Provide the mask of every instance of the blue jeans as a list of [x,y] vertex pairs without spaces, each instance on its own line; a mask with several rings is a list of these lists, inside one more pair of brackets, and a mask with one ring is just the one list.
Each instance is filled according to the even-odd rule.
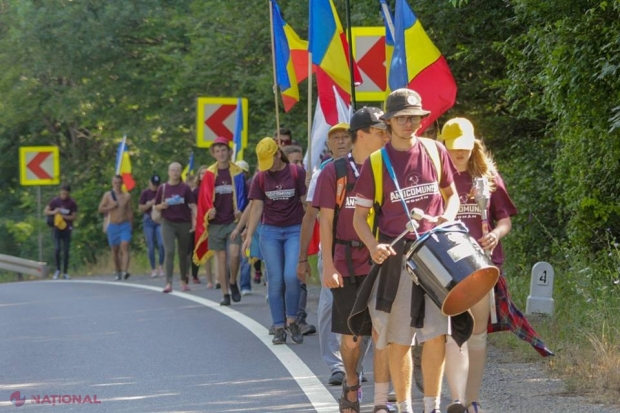
[[261,253],[264,259],[268,275],[268,291],[269,303],[273,324],[277,327],[283,327],[286,323],[286,317],[296,320],[300,296],[300,282],[297,277],[296,270],[300,244],[300,231],[301,225],[296,225],[285,227],[280,227],[268,225],[263,225],[261,230],[260,243]]
[[161,225],[154,222],[149,215],[144,215],[143,223],[143,227],[149,261],[152,269],[156,269],[155,256],[155,244],[157,244],[159,255],[159,265],[162,266],[164,262],[164,249],[161,231]]
[[251,267],[247,257],[244,251],[240,251],[240,288],[242,291],[245,290],[251,291]]

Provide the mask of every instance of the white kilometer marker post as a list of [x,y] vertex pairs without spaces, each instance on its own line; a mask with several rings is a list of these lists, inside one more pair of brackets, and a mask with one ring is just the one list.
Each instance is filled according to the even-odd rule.
[[528,296],[526,308],[526,314],[553,314],[554,308],[554,299],[552,298],[554,278],[554,271],[552,266],[546,262],[537,262],[532,269],[532,275],[530,289],[530,295]]

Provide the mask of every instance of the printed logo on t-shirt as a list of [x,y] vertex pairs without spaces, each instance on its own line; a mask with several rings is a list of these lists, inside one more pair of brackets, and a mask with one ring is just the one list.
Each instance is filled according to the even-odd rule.
[[[409,201],[414,202],[421,200],[431,195],[439,194],[438,182],[431,182],[433,183],[428,183],[410,186],[402,189],[402,193],[405,201]],[[396,190],[390,193],[390,200],[392,203],[396,202],[400,202],[400,197],[399,192]]]
[[215,189],[215,193],[220,195],[229,194],[233,193],[233,186],[225,181],[222,181],[221,184],[216,186]]
[[184,197],[178,195],[174,195],[174,196],[167,198],[166,199],[166,203],[169,205],[180,205],[185,203],[185,201]]
[[344,208],[353,208],[354,210],[356,203],[356,196],[350,196],[346,198]]
[[266,197],[271,200],[287,200],[292,198],[295,194],[295,188],[287,189],[282,189],[282,184],[276,185],[274,190],[265,192]]
[[481,217],[481,211],[477,203],[465,203],[461,202],[458,213],[457,218],[462,220],[465,219],[469,219]]

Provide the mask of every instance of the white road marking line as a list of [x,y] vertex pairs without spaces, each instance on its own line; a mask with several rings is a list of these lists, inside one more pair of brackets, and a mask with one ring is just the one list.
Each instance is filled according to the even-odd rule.
[[[333,396],[314,374],[310,368],[286,345],[273,345],[267,329],[253,319],[229,307],[223,306],[211,300],[181,292],[173,291],[168,294],[204,305],[234,320],[258,338],[275,356],[288,371],[312,404],[317,413],[330,413],[338,410],[338,404]],[[71,279],[67,281],[63,280],[55,280],[54,283],[64,282],[73,283],[99,284],[113,286],[139,288],[161,293],[161,287],[129,283],[125,282],[121,283],[104,281]]]

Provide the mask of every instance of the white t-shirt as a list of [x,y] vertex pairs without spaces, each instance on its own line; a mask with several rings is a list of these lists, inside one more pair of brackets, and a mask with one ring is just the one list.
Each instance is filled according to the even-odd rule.
[[316,185],[321,171],[321,169],[317,169],[313,174],[310,181],[309,185],[307,189],[306,197],[306,201],[310,206],[311,207],[313,199],[314,194],[316,189]]

